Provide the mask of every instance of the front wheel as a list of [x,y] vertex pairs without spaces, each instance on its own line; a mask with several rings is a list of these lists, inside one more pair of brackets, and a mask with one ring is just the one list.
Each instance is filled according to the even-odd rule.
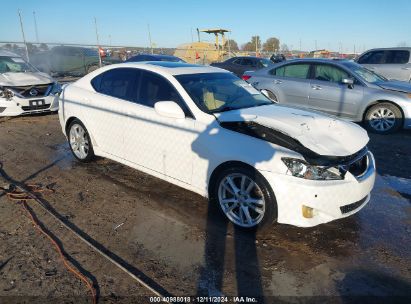
[[91,161],[94,157],[94,152],[91,140],[86,128],[79,120],[75,119],[70,124],[68,130],[68,137],[70,148],[73,154],[76,159],[82,162],[87,162]]
[[372,106],[368,109],[365,115],[365,124],[367,129],[372,132],[382,134],[387,134],[392,133],[400,129],[403,123],[403,116],[401,110],[396,106],[390,103],[383,102]]
[[275,221],[277,217],[277,207],[274,195],[269,184],[259,172],[252,168],[237,166],[239,167],[228,168],[219,173],[212,189],[212,198],[219,205],[221,210],[229,220],[237,226],[245,228],[256,228],[260,230],[267,227]]

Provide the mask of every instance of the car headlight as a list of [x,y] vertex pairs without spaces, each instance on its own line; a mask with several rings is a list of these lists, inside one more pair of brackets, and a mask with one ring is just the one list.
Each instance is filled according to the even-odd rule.
[[62,86],[57,82],[55,82],[52,87],[50,91],[50,94],[53,95],[60,94],[62,90]]
[[342,180],[343,178],[340,173],[338,169],[333,167],[327,167],[317,166],[311,165],[304,161],[305,160],[290,158],[282,158],[282,160],[289,170],[289,171],[293,176],[306,179],[313,180]]
[[0,98],[4,98],[8,100],[10,100],[14,95],[13,91],[9,90],[11,89],[5,88],[0,87]]

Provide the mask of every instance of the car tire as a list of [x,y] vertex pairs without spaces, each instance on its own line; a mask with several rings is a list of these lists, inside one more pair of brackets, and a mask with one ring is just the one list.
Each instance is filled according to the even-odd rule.
[[[270,185],[266,180],[258,171],[253,168],[245,166],[235,166],[226,168],[217,173],[213,183],[210,187],[210,203],[215,206],[219,206],[219,209],[225,216],[229,220],[236,226],[243,229],[255,229],[260,231],[264,231],[274,223],[277,219],[277,205],[275,197]],[[230,186],[231,182],[237,187],[238,193],[230,193],[234,188]],[[251,180],[254,184],[253,186],[249,183]]]
[[95,156],[91,140],[88,132],[83,123],[79,119],[74,119],[69,125],[67,131],[67,136],[71,152],[78,161],[85,163],[92,161],[95,157]]
[[393,133],[397,131],[402,127],[404,119],[401,110],[395,105],[391,103],[386,102],[382,102],[377,104],[370,107],[367,111],[364,118],[364,122],[367,129],[371,132],[379,134],[388,134]]

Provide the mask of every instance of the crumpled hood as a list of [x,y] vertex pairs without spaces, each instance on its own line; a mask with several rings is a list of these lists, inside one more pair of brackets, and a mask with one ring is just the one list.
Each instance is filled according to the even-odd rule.
[[401,81],[387,81],[383,82],[377,83],[377,85],[384,89],[391,90],[408,93],[411,93],[411,84],[407,82]]
[[50,83],[54,81],[51,77],[44,73],[38,72],[18,72],[20,73],[12,72],[5,73],[0,73],[0,86],[26,86],[33,85],[46,84]]
[[303,146],[320,155],[327,156],[348,156],[353,154],[365,147],[369,140],[367,132],[359,126],[353,123],[319,113],[315,112],[305,111],[297,108],[279,105],[268,105],[263,106],[224,112],[216,114],[217,119],[221,122],[232,122],[247,121],[256,123],[284,134],[300,142]]

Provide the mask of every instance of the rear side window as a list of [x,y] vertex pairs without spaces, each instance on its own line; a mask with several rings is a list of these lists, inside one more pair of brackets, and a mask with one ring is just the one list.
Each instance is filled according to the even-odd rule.
[[359,58],[358,63],[361,64],[382,64],[384,60],[384,51],[380,50],[382,51],[372,51],[365,54]]
[[323,65],[315,65],[314,74],[314,79],[322,81],[326,81],[338,83],[341,83],[343,78],[349,78],[348,73],[334,66],[321,64]]
[[96,91],[102,94],[126,100],[133,101],[133,93],[139,72],[137,69],[123,68],[116,68],[103,73],[97,76],[91,80],[91,84]]
[[393,50],[391,51],[387,51],[386,54],[386,58],[385,63],[390,64],[404,64],[409,62],[410,56],[410,52],[406,50]]
[[282,66],[271,71],[271,74],[274,75],[284,77],[296,78],[300,78],[304,79],[308,78],[308,74],[310,65],[308,64],[292,64],[288,65]]
[[241,65],[246,66],[254,66],[255,64],[255,62],[251,59],[243,58],[242,63],[241,61]]
[[235,60],[231,62],[234,64],[236,64],[241,65],[242,59],[241,58],[237,58],[239,59],[235,59]]

